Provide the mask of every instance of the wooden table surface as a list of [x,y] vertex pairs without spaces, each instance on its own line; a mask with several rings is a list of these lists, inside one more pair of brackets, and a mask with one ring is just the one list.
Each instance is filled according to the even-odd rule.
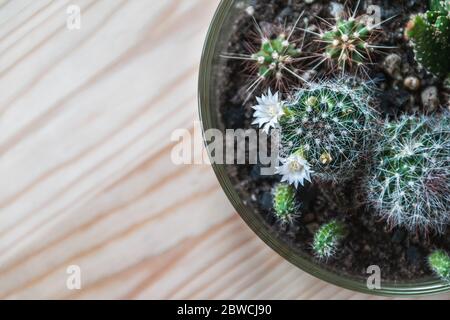
[[[0,0],[0,298],[103,298],[150,299],[167,298],[318,299],[377,298],[344,290],[311,277],[285,261],[256,237],[235,212],[224,195],[210,167],[206,165],[176,166],[169,160],[173,145],[169,135],[177,128],[192,129],[197,116],[196,87],[200,55],[207,28],[219,0]],[[81,7],[81,30],[68,30],[66,9],[71,3]],[[67,268],[73,265],[80,266],[82,290],[70,290],[67,286]],[[435,297],[449,300],[450,294]]]

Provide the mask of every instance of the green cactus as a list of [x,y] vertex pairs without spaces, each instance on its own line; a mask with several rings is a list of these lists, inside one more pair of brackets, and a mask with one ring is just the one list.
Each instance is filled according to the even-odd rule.
[[450,259],[449,255],[445,252],[441,250],[438,250],[434,252],[428,257],[428,262],[430,267],[436,274],[437,275],[445,281],[450,282]]
[[274,213],[278,221],[282,223],[292,223],[293,221],[298,215],[299,206],[296,199],[296,192],[295,188],[287,184],[281,183],[276,185],[273,192],[273,203]]
[[442,233],[450,220],[450,133],[448,124],[449,120],[446,116],[433,118],[422,116],[406,116],[395,122],[387,122],[380,132],[381,138],[375,149],[375,156],[376,162],[368,183],[368,197],[379,215],[386,219],[393,226],[402,226],[413,232],[421,231],[426,232],[432,230]]
[[320,227],[320,228],[315,234],[313,244],[313,249],[317,257],[321,259],[328,259],[335,256],[338,247],[341,241],[345,238],[347,231],[345,225],[341,222],[336,220],[332,220],[332,221]]
[[[298,90],[292,101],[288,101],[283,104],[284,114],[280,120],[281,136],[280,155],[282,159],[290,159],[296,154],[307,162],[302,164],[303,168],[307,164],[313,176],[325,181],[340,181],[348,179],[355,173],[355,169],[369,144],[375,113],[369,106],[369,99],[364,90],[350,87],[338,80],[330,82],[323,82],[319,84],[310,84],[309,87]],[[277,171],[282,174],[289,180],[289,177],[294,178],[292,169],[286,166]]]
[[406,28],[406,37],[412,40],[415,49],[417,61],[423,65],[427,70],[436,75],[444,78],[450,74],[450,16],[449,12],[450,8],[450,0],[430,0],[430,10],[425,13],[414,16],[409,22]]
[[285,70],[286,66],[292,64],[296,58],[300,55],[300,51],[291,43],[286,38],[285,34],[281,34],[276,38],[271,40],[269,39],[263,39],[260,50],[251,56],[258,64],[258,74],[260,77],[267,78],[274,76],[278,79],[282,79],[282,74]]
[[325,56],[335,62],[338,67],[342,69],[351,68],[361,66],[370,61],[370,53],[373,49],[370,42],[372,31],[370,28],[363,23],[353,18],[346,19],[338,19],[335,25],[331,30],[321,34],[321,39],[327,44],[325,50]]
[[303,44],[299,47],[295,46],[300,41],[295,32],[299,30],[298,25],[302,23],[301,19],[304,13],[303,11],[292,26],[276,27],[269,32],[264,31],[254,17],[253,18],[257,34],[258,42],[255,43],[254,35],[248,38],[252,40],[249,44],[249,52],[224,53],[220,55],[222,58],[240,60],[246,63],[248,67],[242,70],[250,70],[252,74],[251,81],[247,88],[249,94],[246,100],[250,99],[254,91],[263,84],[267,87],[273,85],[277,88],[285,89],[292,80],[303,82],[307,81],[299,74],[303,65],[302,61],[306,59],[300,56],[303,54]]

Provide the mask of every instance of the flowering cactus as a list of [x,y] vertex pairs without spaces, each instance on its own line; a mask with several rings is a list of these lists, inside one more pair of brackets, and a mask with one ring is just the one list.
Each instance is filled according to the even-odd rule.
[[393,226],[404,226],[412,232],[434,230],[442,233],[450,220],[450,136],[447,117],[438,118],[434,119],[422,116],[408,116],[401,119],[397,122],[386,122],[384,128],[380,131],[382,136],[376,150],[377,163],[369,179],[369,200],[377,210],[378,214],[385,218]]
[[445,281],[450,282],[450,259],[449,255],[445,252],[441,250],[438,250],[434,252],[428,257],[428,262],[430,267],[436,274],[437,275]]
[[292,223],[295,218],[299,216],[299,207],[298,203],[296,199],[296,190],[292,186],[282,183],[280,183],[274,188],[273,193],[273,201],[274,213],[278,221],[283,224],[288,223]]
[[450,75],[450,12],[450,0],[430,0],[430,10],[425,13],[414,16],[409,22],[406,28],[406,37],[411,40],[414,45],[417,61],[423,65],[427,70],[436,75],[444,77]]
[[313,249],[317,257],[321,259],[328,259],[335,256],[338,247],[341,241],[345,238],[346,232],[346,228],[344,224],[336,220],[332,220],[332,221],[322,226],[315,234],[313,244]]
[[303,185],[305,180],[310,181],[312,176],[324,180],[338,181],[350,178],[355,172],[355,168],[363,156],[371,138],[370,131],[373,125],[374,113],[369,106],[368,98],[363,90],[350,87],[339,81],[335,82],[323,82],[319,84],[312,84],[307,88],[298,90],[293,99],[283,103],[283,115],[279,118],[278,125],[281,130],[280,149],[281,165],[276,172],[283,176],[283,180],[296,185]]

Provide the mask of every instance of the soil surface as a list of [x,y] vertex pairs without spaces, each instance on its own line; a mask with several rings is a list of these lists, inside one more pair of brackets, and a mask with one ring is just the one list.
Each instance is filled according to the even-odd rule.
[[[275,221],[272,211],[272,188],[281,178],[277,176],[269,177],[260,175],[260,165],[229,165],[227,169],[234,185],[244,202],[258,214],[262,215],[270,228],[300,254],[315,259],[311,247],[314,232],[324,223],[329,222],[331,218],[338,217],[346,223],[350,232],[342,244],[338,256],[326,262],[316,261],[337,273],[359,278],[366,277],[367,266],[376,265],[381,267],[383,280],[404,282],[433,276],[426,263],[426,256],[437,247],[450,251],[450,230],[444,235],[427,234],[411,234],[402,228],[391,228],[376,216],[371,208],[360,204],[360,199],[356,199],[358,180],[354,179],[345,185],[315,184],[298,191],[298,197],[302,201],[301,216],[293,225],[281,226]],[[370,66],[369,77],[375,80],[378,88],[376,108],[385,116],[393,116],[414,112],[431,114],[440,112],[449,105],[448,94],[444,89],[442,81],[428,74],[415,62],[413,50],[404,37],[404,27],[412,14],[427,11],[426,0],[369,0],[361,2],[358,13],[364,14],[370,4],[382,7],[382,19],[396,17],[384,24],[378,42],[384,45],[397,47],[374,56],[374,65]],[[216,89],[219,100],[221,121],[224,128],[231,129],[251,128],[254,100],[245,101],[247,97],[246,88],[254,75],[241,60],[222,59],[219,74],[220,82]],[[304,18],[308,18],[308,24],[324,24],[316,16],[328,19],[333,17],[330,9],[331,3],[340,4],[347,3],[347,8],[353,9],[358,1],[314,1],[311,5],[299,0],[255,0],[250,2],[254,10],[254,17],[265,32],[274,32],[283,26],[292,26],[301,11],[305,10]],[[236,16],[232,34],[224,51],[230,53],[248,53],[251,47],[259,47],[255,25],[243,6],[240,14]],[[431,86],[437,88],[440,107],[422,101],[422,93]],[[420,88],[412,89],[405,86],[404,80],[411,76],[420,80]],[[328,77],[329,71],[325,64],[318,69],[318,78]],[[396,53],[398,62],[390,66],[386,57]],[[259,97],[268,85],[264,84],[253,93]],[[313,35],[306,34],[305,42],[314,46]],[[292,78],[289,86],[302,86]],[[303,33],[295,31],[294,37],[303,37]],[[303,18],[299,27],[306,27]]]

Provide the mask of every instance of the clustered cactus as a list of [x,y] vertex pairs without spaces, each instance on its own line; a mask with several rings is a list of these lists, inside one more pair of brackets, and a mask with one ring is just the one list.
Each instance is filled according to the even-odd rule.
[[368,195],[378,212],[390,223],[394,226],[402,225],[413,232],[420,231],[425,232],[432,229],[442,233],[450,220],[450,134],[447,118],[433,118],[422,116],[406,116],[396,122],[387,122],[380,131],[382,136],[377,147],[376,164],[369,182]]
[[341,81],[335,81],[316,84],[310,84],[307,88],[299,89],[295,94],[292,100],[284,103],[284,115],[280,120],[281,137],[280,154],[282,158],[288,158],[294,154],[298,154],[308,162],[313,172],[312,176],[324,180],[340,180],[344,177],[351,178],[355,168],[363,155],[361,151],[365,149],[371,138],[370,130],[375,116],[368,103],[368,97],[363,89],[351,88]]
[[423,65],[426,69],[435,75],[445,77],[450,75],[450,12],[450,0],[430,0],[430,10],[425,13],[413,17],[406,28],[406,34],[407,38],[411,39],[415,48],[417,61]]
[[[256,22],[256,27],[261,39],[260,46],[248,55],[237,54],[224,56],[250,61],[257,74],[257,80],[249,86],[251,93],[266,79],[275,79],[278,86],[284,72],[291,74],[302,80],[300,84],[287,92],[284,100],[282,91],[273,93],[269,87],[267,93],[256,98],[258,104],[254,108],[254,123],[267,133],[276,129],[280,134],[276,142],[279,147],[279,165],[276,170],[282,181],[273,188],[273,215],[283,225],[293,224],[300,215],[300,204],[296,196],[298,187],[310,183],[330,182],[334,184],[343,182],[370,168],[365,180],[365,187],[369,203],[377,214],[385,219],[390,225],[403,227],[412,232],[426,233],[431,232],[442,233],[450,222],[450,134],[448,113],[433,117],[413,115],[382,121],[376,111],[372,108],[374,91],[359,72],[373,62],[377,50],[390,48],[377,43],[379,31],[384,21],[371,26],[361,17],[356,17],[356,11],[347,18],[338,17],[334,23],[320,19],[327,24],[326,30],[314,32],[321,27],[299,29],[314,35],[320,44],[313,53],[303,52],[303,42],[298,49],[291,38],[300,18],[296,22],[288,36],[283,32],[274,37],[265,36]],[[450,63],[450,0],[431,0],[430,11],[413,17],[406,30],[406,35],[414,42],[417,60],[433,73],[440,76],[448,76]],[[321,226],[314,236],[311,247],[317,258],[327,260],[335,256],[349,231],[340,219],[334,219]],[[333,66],[326,75],[332,77],[313,82],[305,81],[293,64],[315,57],[313,70],[327,61]],[[450,280],[450,258],[444,251],[439,250],[428,257],[430,268],[443,279]],[[355,76],[358,84],[349,85],[345,72],[350,72]],[[335,73],[337,68],[343,72]]]
[[337,220],[332,220],[332,221],[320,227],[320,228],[315,234],[313,244],[313,249],[316,255],[320,259],[324,259],[326,260],[332,257],[336,254],[338,247],[340,243],[344,238],[347,232],[345,225],[341,222]]

